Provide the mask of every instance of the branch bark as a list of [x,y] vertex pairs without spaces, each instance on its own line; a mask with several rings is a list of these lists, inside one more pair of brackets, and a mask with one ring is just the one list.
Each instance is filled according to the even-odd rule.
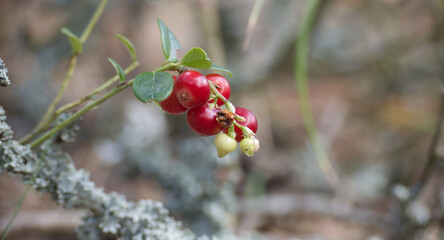
[[[41,171],[32,185],[36,189],[43,192],[48,192],[58,204],[62,205],[66,208],[85,209],[89,210],[89,214],[84,219],[84,223],[78,229],[78,235],[80,239],[102,239],[105,235],[119,237],[126,239],[211,239],[205,236],[199,237],[187,229],[183,229],[181,223],[168,216],[169,212],[161,203],[148,200],[142,200],[138,202],[129,202],[123,196],[113,192],[105,193],[103,189],[95,187],[94,183],[89,180],[89,173],[83,170],[76,169],[68,155],[62,152],[59,146],[55,145],[50,150],[45,160]],[[22,174],[24,182],[29,181],[38,159],[35,153],[27,146],[23,146],[13,139],[13,133],[6,121],[5,111],[0,105],[0,172],[4,170],[11,174]]]

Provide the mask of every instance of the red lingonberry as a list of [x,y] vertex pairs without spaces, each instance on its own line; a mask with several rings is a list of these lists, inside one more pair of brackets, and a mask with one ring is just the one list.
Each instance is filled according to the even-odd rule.
[[[187,108],[186,108],[180,104],[176,96],[177,89],[175,84],[173,91],[169,97],[163,101],[159,102],[159,104],[165,112],[175,115],[178,115],[183,113],[187,111]],[[173,76],[174,81],[176,82],[176,78],[177,77]]]
[[[240,125],[248,127],[251,130],[255,133],[256,133],[258,126],[257,120],[255,116],[252,112],[247,109],[239,107],[237,107],[235,113],[245,118],[245,121],[241,122],[242,121],[237,121]],[[236,141],[239,142],[244,138],[242,130],[239,127],[235,126],[234,129],[235,129],[236,137]],[[226,127],[223,131],[227,134],[228,130]]]
[[[210,81],[211,81],[216,84],[216,89],[228,100],[231,94],[231,88],[227,79],[220,75],[216,74],[209,74],[205,77]],[[220,99],[218,99],[217,104],[219,106],[223,105],[225,103]],[[211,103],[215,101],[213,100],[208,101]]]
[[177,79],[175,84],[176,90],[176,96],[181,105],[187,108],[191,109],[196,108],[205,104],[208,100],[211,92],[209,84],[207,80],[203,75],[198,72],[194,71],[186,71],[179,75]]
[[189,126],[193,131],[202,136],[208,136],[215,135],[222,130],[222,126],[216,121],[217,112],[221,110],[217,108],[215,109],[210,109],[207,103],[204,105],[197,108],[190,109],[187,114],[187,121]]

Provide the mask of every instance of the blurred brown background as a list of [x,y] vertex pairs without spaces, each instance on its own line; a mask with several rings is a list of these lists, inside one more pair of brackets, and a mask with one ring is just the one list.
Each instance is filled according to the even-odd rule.
[[[443,77],[442,45],[444,2],[437,0],[354,0],[326,1],[317,20],[310,50],[310,93],[318,131],[341,181],[341,189],[335,192],[331,190],[318,166],[308,142],[299,109],[293,75],[293,55],[295,38],[308,0],[267,0],[261,10],[248,50],[241,49],[254,0],[221,1],[213,0],[174,1],[149,0],[111,1],[87,43],[63,102],[78,99],[116,73],[106,58],[116,59],[123,67],[130,63],[130,56],[113,34],[120,33],[135,43],[141,65],[131,75],[152,70],[164,62],[156,19],[161,18],[175,34],[185,51],[197,46],[204,48],[214,62],[233,71],[234,77],[229,80],[233,90],[231,100],[235,105],[248,108],[256,114],[259,122],[258,137],[261,141],[261,149],[253,158],[240,157],[235,185],[236,201],[239,207],[234,226],[237,234],[257,232],[267,239],[402,239],[406,231],[411,231],[414,239],[444,239],[444,197],[442,161],[434,173],[411,217],[420,219],[417,226],[405,226],[401,205],[391,193],[397,184],[409,186],[417,180],[427,161],[427,151],[437,118]],[[99,2],[90,0],[46,0],[24,1],[2,0],[0,10],[0,56],[6,63],[13,86],[0,90],[0,100],[18,139],[29,132],[42,116],[47,106],[55,95],[66,72],[70,50],[68,42],[59,29],[66,26],[79,35]],[[163,201],[169,193],[155,178],[138,170],[137,165],[128,160],[125,149],[118,141],[168,141],[173,150],[178,139],[198,138],[187,128],[185,116],[167,116],[153,104],[140,104],[128,89],[82,118],[78,140],[65,146],[78,167],[90,170],[92,180],[107,190],[125,194],[130,201],[145,198]],[[64,210],[51,201],[49,196],[33,191],[29,194],[8,239],[76,239],[75,229],[83,212],[79,210]],[[4,227],[24,188],[19,176],[12,177],[2,172],[0,176],[0,228]]]

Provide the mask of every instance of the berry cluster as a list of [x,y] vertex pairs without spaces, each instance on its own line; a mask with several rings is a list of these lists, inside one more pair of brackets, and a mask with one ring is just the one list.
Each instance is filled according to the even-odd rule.
[[220,158],[237,149],[237,142],[240,142],[240,146],[243,152],[248,156],[252,156],[259,148],[259,141],[254,137],[257,130],[257,120],[254,114],[246,108],[235,108],[228,100],[231,93],[231,89],[227,79],[220,75],[216,74],[210,74],[205,76],[198,72],[194,71],[186,71],[181,73],[177,78],[173,76],[174,82],[173,92],[170,96],[159,104],[165,112],[176,115],[187,112],[187,121],[190,128],[196,133],[202,136],[210,136],[219,134],[215,139],[215,144]]

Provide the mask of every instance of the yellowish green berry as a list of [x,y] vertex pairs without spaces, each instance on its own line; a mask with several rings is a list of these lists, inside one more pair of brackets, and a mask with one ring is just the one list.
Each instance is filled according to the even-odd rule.
[[248,156],[250,157],[254,155],[255,151],[257,151],[259,148],[259,141],[254,138],[244,138],[240,143],[240,147],[243,152]]
[[215,144],[217,151],[218,157],[223,157],[229,153],[233,152],[237,147],[237,143],[235,139],[231,137],[224,133],[221,133],[217,135],[215,139]]

